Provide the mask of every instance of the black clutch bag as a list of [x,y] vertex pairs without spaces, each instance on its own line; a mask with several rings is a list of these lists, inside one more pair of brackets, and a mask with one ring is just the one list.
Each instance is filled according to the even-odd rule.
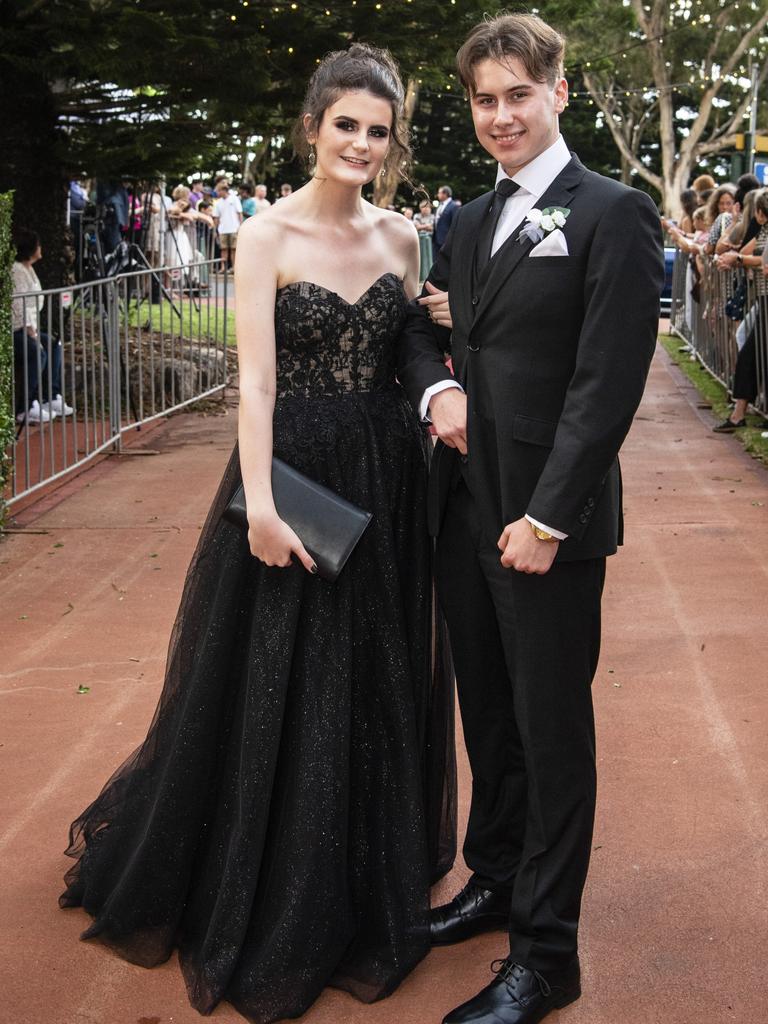
[[[271,481],[274,501],[278,516],[294,530],[317,565],[319,575],[326,580],[335,581],[372,518],[372,514],[357,507],[326,487],[305,476],[273,456]],[[241,483],[222,514],[225,518],[246,530],[248,526],[244,489]]]

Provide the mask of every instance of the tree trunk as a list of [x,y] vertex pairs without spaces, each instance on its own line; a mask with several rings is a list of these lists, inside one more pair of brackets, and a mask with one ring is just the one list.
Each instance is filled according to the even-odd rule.
[[[373,203],[377,206],[386,208],[393,203],[401,179],[397,168],[391,168],[386,174],[382,173],[375,179]],[[407,87],[402,124],[404,130],[409,132],[418,100],[419,88],[418,82],[414,79],[409,79]]]
[[57,135],[55,98],[46,80],[33,74],[25,75],[21,69],[22,63],[3,62],[0,83],[3,95],[13,98],[13,111],[0,119],[0,192],[14,190],[13,227],[34,230],[41,238],[43,257],[35,268],[44,287],[59,287],[70,281],[73,261],[66,215],[68,187],[67,171],[58,158],[60,144]]

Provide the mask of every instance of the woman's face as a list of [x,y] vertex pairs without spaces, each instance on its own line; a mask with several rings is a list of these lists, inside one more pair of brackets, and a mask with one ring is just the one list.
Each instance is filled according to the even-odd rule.
[[755,208],[755,218],[758,224],[762,226],[768,223],[768,216],[761,208]]
[[380,171],[389,149],[393,114],[391,103],[366,91],[346,91],[324,111],[318,131],[314,134],[310,128],[311,117],[304,115],[308,141],[316,147],[316,177],[350,186],[360,187],[372,181]]
[[731,212],[735,203],[733,197],[730,193],[726,192],[720,196],[718,203],[718,213],[724,213]]

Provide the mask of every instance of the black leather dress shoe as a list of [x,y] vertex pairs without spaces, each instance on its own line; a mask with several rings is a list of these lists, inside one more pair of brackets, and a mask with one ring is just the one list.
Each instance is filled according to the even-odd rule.
[[486,890],[470,881],[449,903],[433,909],[430,914],[430,937],[433,945],[447,945],[463,941],[478,934],[488,931],[507,928],[509,919],[511,898],[509,893]]
[[579,961],[576,957],[567,969],[556,972],[548,972],[546,978],[539,973],[507,960],[495,961],[491,968],[498,977],[472,999],[456,1008],[444,1018],[443,1024],[536,1024],[552,1011],[561,1008],[578,999],[581,993]]

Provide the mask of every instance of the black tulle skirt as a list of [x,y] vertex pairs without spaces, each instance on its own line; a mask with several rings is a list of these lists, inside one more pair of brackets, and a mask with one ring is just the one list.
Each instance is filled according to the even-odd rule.
[[165,684],[147,737],[72,826],[68,854],[76,860],[67,875],[62,907],[82,906],[94,919],[83,938],[97,938],[137,965],[154,966],[178,950],[191,1002],[204,1015],[225,999],[256,1024],[302,1015],[326,985],[343,988],[366,1002],[388,995],[428,951],[428,886],[448,870],[455,855],[456,808],[452,684],[445,635],[433,602],[425,504],[428,441],[396,386],[377,392],[311,399],[285,398],[275,410],[275,450],[283,459],[374,513],[374,519],[337,582],[332,585],[297,568],[268,568],[250,555],[245,535],[220,515],[241,479],[237,450],[232,455],[191,563],[170,645]]

